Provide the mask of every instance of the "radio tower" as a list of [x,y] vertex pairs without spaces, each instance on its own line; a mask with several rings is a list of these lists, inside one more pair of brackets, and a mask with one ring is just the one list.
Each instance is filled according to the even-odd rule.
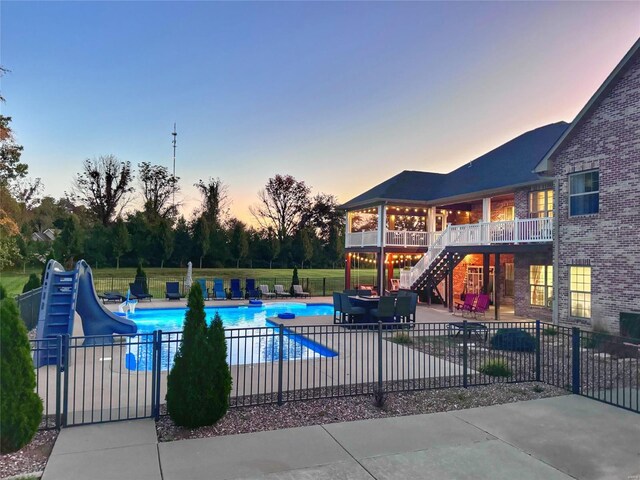
[[[173,176],[175,180],[175,172],[176,152],[177,138],[176,123],[174,123],[174,128],[172,133],[173,139],[172,143],[173,147]],[[176,208],[175,199],[175,191],[176,187],[174,183],[174,185],[172,194],[174,213],[175,211],[175,206]]]

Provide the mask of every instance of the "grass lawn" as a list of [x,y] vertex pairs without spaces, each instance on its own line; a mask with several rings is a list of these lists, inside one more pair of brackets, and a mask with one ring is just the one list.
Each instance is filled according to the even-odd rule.
[[[262,282],[270,284],[282,283],[287,289],[291,281],[293,269],[277,269],[221,268],[217,269],[207,268],[200,269],[193,268],[193,279],[206,278],[208,283],[212,283],[213,278],[222,278],[226,285],[231,278],[240,278],[243,288],[245,278],[255,278],[258,283]],[[317,293],[322,290],[324,281],[325,292],[343,288],[344,274],[344,269],[299,269],[299,276],[305,286],[311,289],[312,293]],[[118,290],[125,293],[129,282],[134,282],[136,268],[101,268],[93,270],[97,291]],[[150,293],[157,297],[164,296],[164,285],[166,281],[182,281],[186,275],[186,268],[144,268],[149,280]],[[6,271],[0,273],[0,281],[5,287],[10,296],[21,293],[24,285],[27,281],[30,273],[42,274],[40,269],[33,268],[23,271]],[[352,270],[352,279],[360,278],[362,283],[374,283],[375,269]]]

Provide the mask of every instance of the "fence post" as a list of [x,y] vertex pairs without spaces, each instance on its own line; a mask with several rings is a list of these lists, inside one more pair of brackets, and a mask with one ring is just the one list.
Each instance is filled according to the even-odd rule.
[[[69,377],[68,372],[69,363],[70,341],[70,334],[66,334],[62,336],[63,345],[62,350],[63,350],[62,361],[62,370],[64,373],[63,402],[63,409],[62,413],[61,426],[67,426],[68,404]],[[75,390],[75,384],[74,386],[74,392]]]
[[572,394],[581,394],[580,375],[580,329],[577,327],[573,327],[572,330]]
[[[61,407],[62,385],[62,374],[63,342],[62,335],[58,335],[56,338],[56,347],[57,351],[56,366],[56,418],[55,423],[58,430],[61,426],[61,420],[62,416]],[[47,346],[47,355],[49,351],[49,346]],[[47,344],[50,342],[50,340],[46,340]],[[38,355],[42,355],[39,351]]]
[[464,320],[463,323],[463,387],[466,388],[468,387],[468,380],[467,376],[468,368],[468,353],[467,334],[468,336],[467,327],[467,320]]
[[535,329],[536,340],[535,363],[535,380],[540,383],[541,379],[541,324],[540,320],[536,320]]
[[322,296],[326,296],[326,277],[323,277],[322,290],[323,293]]
[[382,347],[383,343],[382,332],[382,321],[378,321],[378,401],[381,405],[383,396],[383,368]]
[[278,405],[283,405],[283,350],[284,330],[284,326],[281,322],[279,325],[278,338],[279,336],[279,345],[278,368],[278,388],[277,401]]
[[157,421],[159,417],[159,410],[158,405],[156,402],[156,390],[158,387],[156,380],[157,346],[157,330],[154,330],[152,338],[152,373],[151,371],[152,379],[152,391],[151,398],[152,406],[151,410],[152,415],[155,419]]
[[153,375],[155,378],[156,387],[155,392],[155,397],[154,401],[156,408],[155,419],[159,419],[160,404],[161,390],[161,373],[162,359],[161,355],[162,341],[162,337],[163,333],[161,329],[154,332],[157,337],[157,342],[154,341],[154,348],[157,348],[155,363],[153,367]]

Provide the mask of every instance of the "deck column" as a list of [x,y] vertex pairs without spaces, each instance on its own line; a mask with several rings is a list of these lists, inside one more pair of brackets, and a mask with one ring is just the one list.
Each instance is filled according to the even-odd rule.
[[500,311],[501,288],[500,276],[501,274],[500,257],[500,253],[496,253],[494,257],[495,262],[494,263],[494,308],[495,320],[500,320],[500,316],[499,309]]
[[483,253],[483,280],[482,293],[489,294],[490,269],[490,255],[487,253]]
[[390,259],[387,266],[387,287],[390,291],[392,289],[391,280],[392,278],[393,280],[394,272],[394,267],[392,259]]
[[351,289],[351,253],[348,253],[345,257],[345,290]]
[[454,287],[454,260],[452,255],[450,255],[448,262],[449,263],[448,268],[449,274],[448,272],[447,281],[448,285],[447,290],[447,305],[450,312],[453,312]]
[[378,281],[378,294],[382,296],[384,293],[385,287],[385,280],[384,257],[384,249],[385,248],[381,247],[376,255],[377,283]]

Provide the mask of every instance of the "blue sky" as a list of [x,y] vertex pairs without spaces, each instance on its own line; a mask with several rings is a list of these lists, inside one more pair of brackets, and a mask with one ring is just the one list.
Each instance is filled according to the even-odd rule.
[[1,2],[1,64],[12,71],[2,79],[3,113],[13,117],[13,127],[32,175],[42,177],[48,194],[59,196],[70,189],[72,177],[85,158],[111,153],[135,165],[143,160],[170,166],[172,122],[178,122],[177,174],[181,177],[186,212],[198,201],[192,185],[200,178],[219,177],[230,186],[233,214],[249,221],[248,206],[256,201],[257,191],[276,173],[291,174],[306,181],[314,190],[336,194],[343,202],[404,169],[448,171],[523,132],[547,123],[572,119],[640,34],[640,3],[464,3],[274,3],[100,2]]

